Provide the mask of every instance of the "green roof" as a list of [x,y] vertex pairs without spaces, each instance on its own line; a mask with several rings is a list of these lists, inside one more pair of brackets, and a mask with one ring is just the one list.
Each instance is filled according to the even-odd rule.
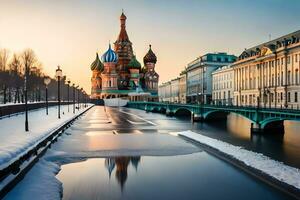
[[91,63],[91,67],[90,67],[92,71],[94,70],[103,71],[104,66],[103,65],[99,58],[98,53],[96,53],[96,58],[92,64]]
[[131,60],[128,65],[129,68],[140,69],[141,69],[141,65],[139,61],[137,61],[136,57],[134,54]]

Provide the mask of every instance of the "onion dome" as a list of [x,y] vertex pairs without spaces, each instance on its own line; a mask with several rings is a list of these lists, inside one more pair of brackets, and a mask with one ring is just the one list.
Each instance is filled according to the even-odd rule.
[[128,65],[129,68],[137,69],[141,69],[141,65],[139,61],[137,60],[135,55],[134,54]]
[[144,64],[149,63],[154,63],[154,65],[157,61],[157,58],[155,54],[153,52],[151,48],[151,45],[149,45],[149,49],[148,53],[144,56],[143,61],[144,59]]
[[118,57],[116,53],[116,52],[111,49],[111,45],[109,43],[109,49],[103,54],[101,60],[102,58],[102,62],[106,63],[107,62],[112,62],[116,63],[118,61]]
[[102,71],[103,69],[103,65],[99,58],[98,53],[96,53],[96,57],[95,62],[94,60],[90,67],[92,71],[95,70]]

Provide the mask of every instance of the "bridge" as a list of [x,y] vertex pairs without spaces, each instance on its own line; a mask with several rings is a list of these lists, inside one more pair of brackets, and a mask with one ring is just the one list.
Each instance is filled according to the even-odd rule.
[[234,113],[246,118],[251,121],[251,133],[261,133],[270,131],[275,130],[282,133],[284,132],[284,120],[295,120],[300,121],[300,110],[296,109],[285,109],[271,108],[251,107],[229,106],[212,105],[182,104],[173,104],[158,102],[128,102],[127,107],[145,110],[147,112],[157,112],[166,114],[168,116],[187,114],[191,116],[191,121],[207,121],[217,119],[226,119],[227,114]]

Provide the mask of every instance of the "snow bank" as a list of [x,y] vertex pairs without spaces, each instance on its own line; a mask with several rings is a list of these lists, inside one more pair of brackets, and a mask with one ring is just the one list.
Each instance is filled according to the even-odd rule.
[[28,151],[35,145],[37,144],[45,138],[51,133],[59,127],[80,114],[86,110],[84,109],[75,112],[75,116],[72,112],[72,108],[70,105],[70,112],[68,112],[68,106],[61,106],[61,119],[57,119],[57,107],[49,107],[49,115],[46,116],[45,109],[34,110],[29,112],[29,132],[25,132],[24,127],[24,122],[25,116],[22,114],[8,118],[4,118],[0,120],[0,169],[4,168],[17,159],[22,155]]
[[21,182],[14,187],[12,191],[7,194],[4,199],[7,200],[13,200],[17,199],[22,200],[34,199],[45,200],[61,200],[62,183],[56,179],[55,175],[59,172],[60,168],[57,164],[42,159],[37,163],[35,164],[33,168],[29,171]]
[[300,190],[300,169],[294,168],[272,159],[262,154],[247,150],[239,146],[235,146],[225,142],[215,139],[213,139],[191,131],[184,131],[182,132],[174,133],[170,133],[174,135],[184,136],[191,139],[199,142],[203,144],[207,145],[236,159],[242,162],[246,165],[256,169],[278,180],[287,184],[295,187]]

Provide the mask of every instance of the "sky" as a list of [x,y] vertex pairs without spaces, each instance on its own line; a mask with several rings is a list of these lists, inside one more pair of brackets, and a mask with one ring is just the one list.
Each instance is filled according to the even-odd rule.
[[127,19],[127,32],[132,43],[134,51],[138,59],[142,64],[143,56],[147,53],[150,43],[157,58],[156,70],[160,75],[160,83],[164,82],[177,77],[187,64],[203,54],[211,52],[226,52],[238,56],[243,50],[267,41],[286,34],[300,29],[300,0],[294,0],[165,0],[53,0],[49,1],[43,0],[0,0],[0,48],[6,48],[12,52],[20,52],[27,48],[32,48],[43,65],[44,71],[52,77],[58,64],[61,66],[64,74],[74,83],[81,85],[90,94],[90,80],[91,76],[90,65],[94,60],[97,51],[101,56],[107,49],[109,42],[113,43],[117,39],[120,29],[119,17],[123,9]]

